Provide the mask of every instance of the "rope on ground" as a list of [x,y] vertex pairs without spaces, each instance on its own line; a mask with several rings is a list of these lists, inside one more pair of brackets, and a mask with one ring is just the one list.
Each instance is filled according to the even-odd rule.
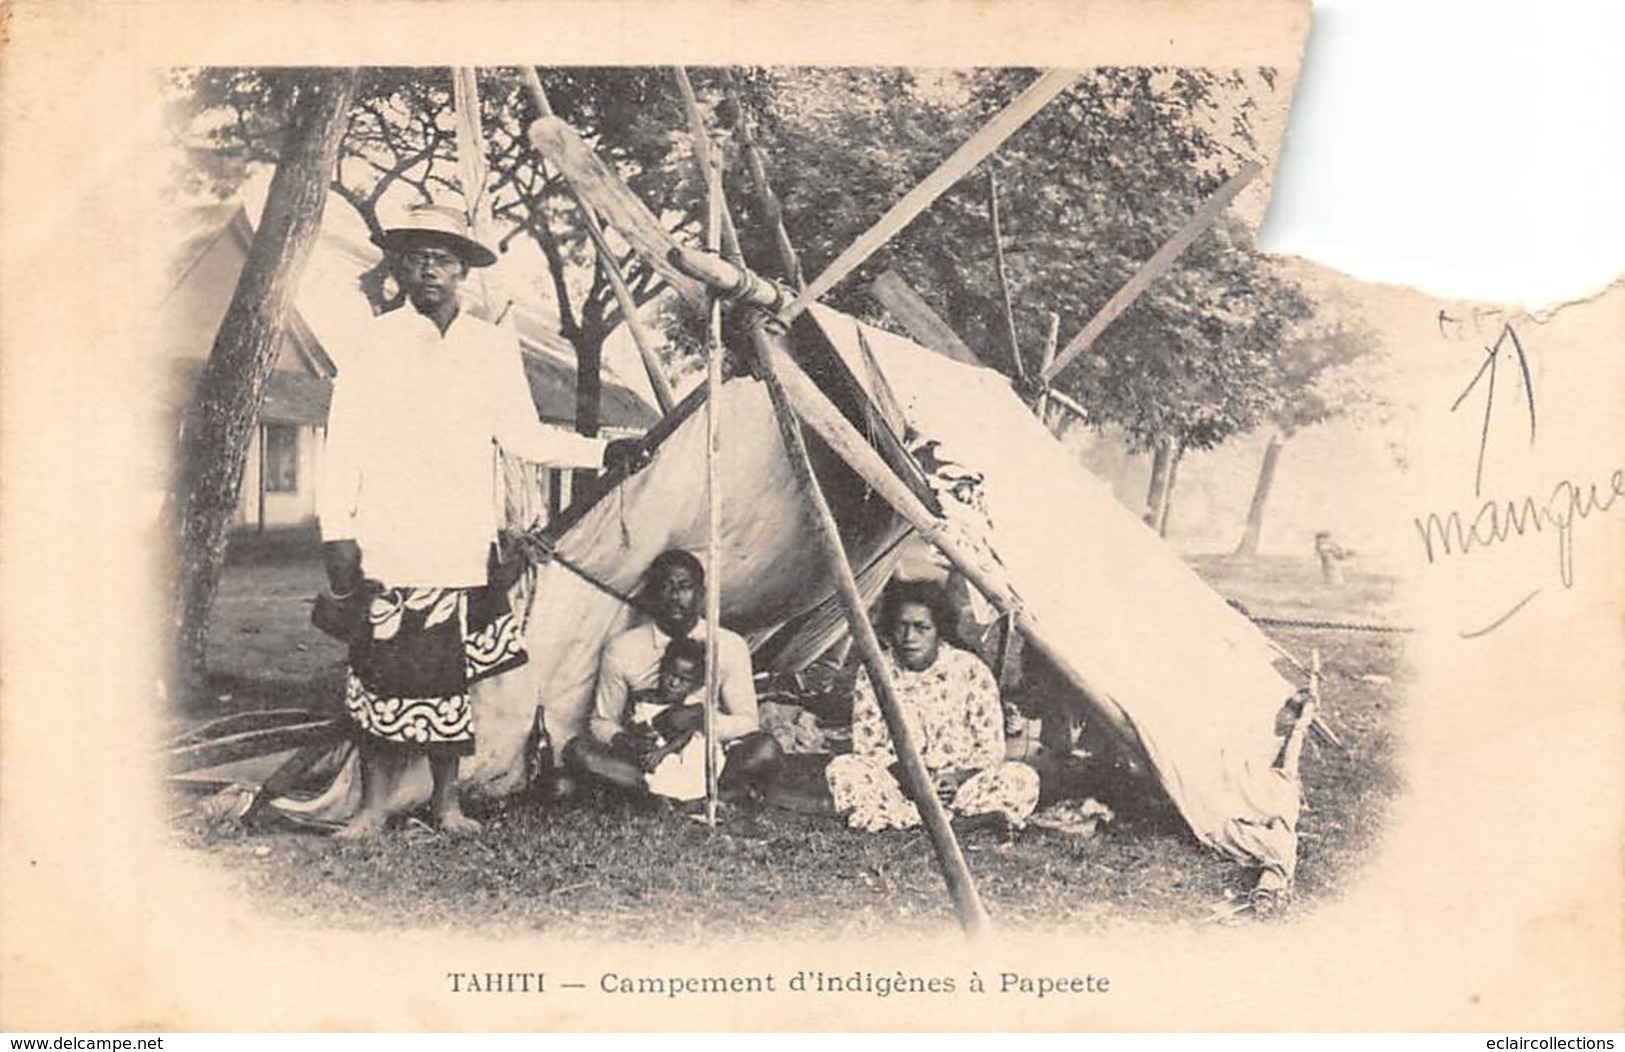
[[1413,633],[1418,630],[1411,626],[1369,622],[1344,622],[1308,619],[1291,619],[1255,616],[1248,613],[1249,619],[1259,626],[1281,628],[1297,628],[1317,630],[1367,632],[1401,634]]

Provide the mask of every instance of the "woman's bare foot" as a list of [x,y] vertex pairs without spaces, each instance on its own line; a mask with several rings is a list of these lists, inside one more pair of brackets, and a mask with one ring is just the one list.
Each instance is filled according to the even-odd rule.
[[433,814],[435,822],[443,832],[455,835],[464,835],[478,833],[482,827],[480,823],[466,816],[461,810],[460,805],[453,803]]
[[384,813],[363,810],[333,836],[337,839],[351,841],[363,841],[375,839],[381,834],[386,824],[387,817]]

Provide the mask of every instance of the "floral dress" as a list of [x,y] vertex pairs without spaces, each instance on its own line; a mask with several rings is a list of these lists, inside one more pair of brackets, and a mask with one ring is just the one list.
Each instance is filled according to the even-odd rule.
[[[888,653],[885,658],[903,716],[929,773],[969,769],[977,772],[961,784],[948,807],[960,816],[1000,812],[1014,825],[1021,826],[1036,807],[1039,790],[1038,774],[1024,763],[1005,761],[1002,710],[997,685],[987,667],[974,654],[944,646],[932,666],[916,672],[904,668]],[[833,758],[826,775],[837,811],[847,814],[850,827],[871,831],[918,826],[919,812],[888,768],[898,759],[866,668],[856,681],[853,715],[853,753]]]

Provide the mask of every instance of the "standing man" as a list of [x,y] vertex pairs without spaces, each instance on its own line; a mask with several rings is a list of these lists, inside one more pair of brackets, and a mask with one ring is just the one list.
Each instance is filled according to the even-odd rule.
[[[339,835],[354,839],[375,836],[389,818],[389,794],[408,759],[426,754],[433,781],[431,816],[446,832],[475,832],[479,825],[462,813],[457,791],[459,758],[472,752],[475,737],[467,687],[471,682],[522,663],[525,659],[503,585],[489,581],[501,507],[494,467],[495,445],[518,457],[558,467],[596,467],[611,451],[604,442],[540,424],[515,336],[462,312],[457,293],[470,268],[494,264],[494,252],[470,238],[459,212],[424,206],[376,238],[409,302],[371,322],[364,339],[345,356],[334,389],[318,506],[328,582],[349,627],[345,705],[359,727],[363,797],[360,811]],[[617,443],[613,458],[627,454]]]
[[[694,554],[675,548],[657,555],[645,572],[637,603],[653,619],[611,638],[602,651],[588,733],[571,740],[564,759],[578,774],[630,790],[648,793],[642,742],[630,732],[633,694],[657,687],[663,657],[673,639],[704,640],[712,628],[698,616],[706,585],[703,567]],[[771,736],[761,731],[748,646],[740,635],[719,626],[717,632],[718,709],[714,728],[727,756],[718,780],[723,798],[734,798],[772,780],[778,772],[783,752]],[[670,736],[703,731],[704,710],[701,704],[674,705],[663,718]]]

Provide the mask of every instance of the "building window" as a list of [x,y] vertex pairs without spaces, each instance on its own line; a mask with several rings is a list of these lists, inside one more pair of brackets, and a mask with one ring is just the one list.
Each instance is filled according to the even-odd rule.
[[292,425],[280,424],[265,424],[262,431],[263,453],[263,489],[269,493],[297,493],[299,488],[298,473],[298,428]]

